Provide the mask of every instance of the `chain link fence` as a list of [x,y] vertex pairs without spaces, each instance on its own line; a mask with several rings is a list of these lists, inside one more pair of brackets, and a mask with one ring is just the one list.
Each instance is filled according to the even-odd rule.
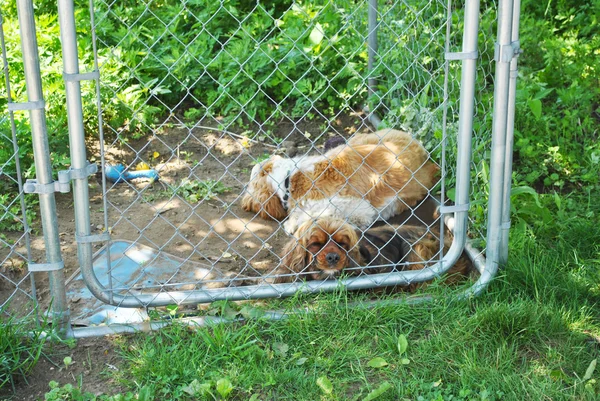
[[3,62],[3,76],[6,90],[1,97],[2,101],[2,113],[0,117],[0,142],[1,146],[0,169],[0,307],[1,321],[9,321],[13,319],[27,319],[35,316],[37,308],[37,297],[34,276],[28,269],[27,265],[33,258],[30,234],[30,220],[35,216],[28,206],[33,206],[33,199],[26,199],[23,190],[23,176],[16,130],[16,124],[22,123],[20,119],[16,118],[10,91],[10,78],[8,72],[4,31],[4,21],[0,13],[0,44],[2,48]]
[[[475,283],[465,294],[477,294],[495,274],[496,255],[485,265],[486,236],[495,242],[500,223],[486,226],[487,198],[504,196],[490,193],[489,177],[492,122],[494,39],[496,5],[474,1],[304,1],[246,2],[230,0],[75,2],[60,0],[58,10],[63,61],[62,69],[69,121],[70,163],[63,182],[73,181],[74,218],[67,216],[57,224],[68,226],[66,253],[77,251],[77,260],[65,258],[66,290],[73,325],[88,326],[136,322],[150,317],[152,308],[176,305],[179,311],[207,302],[289,296],[299,291],[331,291],[343,283],[349,290],[398,285],[411,290],[448,272],[466,273]],[[9,255],[16,255],[21,238],[2,238]],[[4,208],[6,217],[15,215],[12,204]]]

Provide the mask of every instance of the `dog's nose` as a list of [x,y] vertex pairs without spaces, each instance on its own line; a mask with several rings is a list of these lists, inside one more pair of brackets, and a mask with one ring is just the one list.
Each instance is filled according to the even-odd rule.
[[325,258],[327,262],[331,265],[332,265],[336,263],[340,260],[340,256],[336,253],[328,253]]

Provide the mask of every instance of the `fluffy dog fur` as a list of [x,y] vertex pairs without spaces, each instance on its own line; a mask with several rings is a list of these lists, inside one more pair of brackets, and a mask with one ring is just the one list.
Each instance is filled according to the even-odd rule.
[[308,220],[328,216],[346,219],[361,228],[365,228],[378,219],[384,220],[415,205],[427,195],[428,191],[437,181],[438,166],[428,160],[428,153],[419,142],[406,132],[395,130],[382,130],[375,133],[358,135],[348,140],[347,146],[335,146],[322,155],[287,158],[273,156],[253,168],[250,181],[242,198],[242,207],[247,211],[257,213],[263,218],[280,220],[289,217],[283,226],[288,233],[294,233],[299,225]]
[[[348,275],[372,274],[406,270],[420,270],[432,264],[431,260],[439,256],[440,250],[439,230],[428,231],[426,227],[404,225],[395,229],[389,226],[373,227],[362,234],[349,224],[340,219],[322,218],[312,222],[306,222],[300,226],[294,238],[287,243],[282,253],[282,267],[277,271],[277,275],[285,275],[276,278],[275,282],[281,283],[297,280],[297,274],[308,280],[321,280],[336,278],[343,272]],[[457,282],[472,270],[472,265],[469,259],[463,254],[450,270],[446,274],[445,281],[448,285]],[[452,241],[451,234],[446,234],[444,241],[444,252],[447,252]],[[407,288],[413,292],[420,284],[416,282]]]

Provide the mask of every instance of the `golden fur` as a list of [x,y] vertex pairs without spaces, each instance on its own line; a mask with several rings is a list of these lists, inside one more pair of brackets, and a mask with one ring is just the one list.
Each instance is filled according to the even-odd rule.
[[[281,275],[274,280],[278,283],[289,282],[302,278],[309,280],[320,280],[338,277],[343,272],[348,275],[372,274],[406,270],[419,270],[433,264],[440,255],[439,231],[421,226],[410,226],[406,225],[395,228],[384,226],[371,228],[362,234],[350,225],[339,219],[322,218],[302,224],[297,231],[294,238],[287,243],[282,253],[282,265],[275,274]],[[446,274],[444,282],[451,285],[461,280],[473,270],[471,260],[464,253]],[[446,234],[444,241],[444,253],[447,252],[452,241],[452,235]],[[408,290],[413,291],[422,284],[417,283],[409,285]]]
[[397,197],[394,213],[400,213],[423,199],[437,181],[438,166],[428,160],[428,153],[419,142],[406,132],[395,130],[381,130],[371,134],[356,135],[348,141],[348,145],[337,146],[325,153],[325,158],[312,164],[310,168],[294,171],[290,177],[289,190],[289,202],[287,210],[275,189],[270,186],[268,177],[273,174],[273,165],[278,156],[274,156],[260,166],[260,170],[256,176],[252,178],[242,200],[242,206],[244,210],[258,213],[262,218],[282,220],[300,201],[325,199],[334,196],[366,199],[374,208],[383,208],[392,197]]

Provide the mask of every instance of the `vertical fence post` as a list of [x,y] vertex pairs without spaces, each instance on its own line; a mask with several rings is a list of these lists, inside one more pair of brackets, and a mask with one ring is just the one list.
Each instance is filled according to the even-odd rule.
[[506,146],[504,172],[503,195],[502,217],[501,224],[501,234],[499,254],[499,261],[500,265],[505,265],[508,260],[508,246],[510,222],[510,201],[512,178],[513,145],[514,141],[514,124],[515,112],[516,84],[518,73],[518,54],[520,53],[519,34],[520,6],[520,0],[514,0],[512,22],[512,33],[511,37],[512,43],[515,53],[510,63],[510,76],[508,100]]
[[[49,188],[54,182],[52,174],[52,169],[48,139],[45,111],[43,105],[43,95],[33,7],[32,0],[17,0],[17,9],[19,22],[25,80],[28,99],[29,104],[38,103],[41,107],[32,107],[29,112],[37,183],[40,187]],[[46,191],[40,191],[39,195],[41,220],[44,238],[46,258],[49,265],[60,266],[62,262],[60,247],[59,232],[54,192]],[[52,305],[51,316],[54,326],[63,334],[69,330],[69,312],[66,299],[64,269],[59,268],[48,271],[50,292],[52,297]]]
[[[368,61],[367,69],[369,76],[367,81],[368,99],[372,99],[376,91],[375,90],[377,83],[377,79],[373,76],[375,67],[375,61],[378,50],[378,4],[377,0],[369,0],[368,5],[368,26],[367,39]],[[367,115],[368,119],[376,129],[381,122],[375,111],[377,108],[375,105],[372,109],[368,106],[364,106],[364,111]]]
[[373,75],[374,69],[375,59],[378,49],[378,42],[377,33],[378,29],[377,24],[378,5],[377,0],[369,0],[368,17],[368,69],[369,73],[368,84],[368,95],[371,96],[375,93],[376,81]]
[[[83,171],[88,165],[86,153],[80,80],[84,79],[79,75],[79,65],[74,8],[73,0],[58,0],[58,11],[63,61],[68,122],[71,165],[71,169]],[[86,174],[73,180],[73,192],[76,230],[76,238],[89,237],[91,234],[90,221],[89,200],[88,179]],[[93,252],[91,242],[78,241],[78,258],[82,273],[85,277],[91,270]]]
[[[477,58],[480,0],[468,0],[465,6],[464,27],[462,42],[462,61],[459,118],[458,129],[457,169],[456,178],[456,194],[455,201],[456,205],[465,205],[469,203],[470,193],[470,179],[472,144],[473,118],[474,113]],[[454,231],[455,241],[461,242],[458,246],[462,249],[466,240],[468,218],[468,211],[455,212],[455,224]]]
[[486,256],[486,268],[483,275],[496,274],[500,260],[499,253],[500,245],[503,199],[506,147],[507,125],[507,119],[509,104],[509,68],[514,55],[514,49],[512,45],[513,0],[500,0],[498,11],[498,28],[495,52],[496,67],[494,85],[494,99],[490,172],[490,189],[488,205],[488,218]]

